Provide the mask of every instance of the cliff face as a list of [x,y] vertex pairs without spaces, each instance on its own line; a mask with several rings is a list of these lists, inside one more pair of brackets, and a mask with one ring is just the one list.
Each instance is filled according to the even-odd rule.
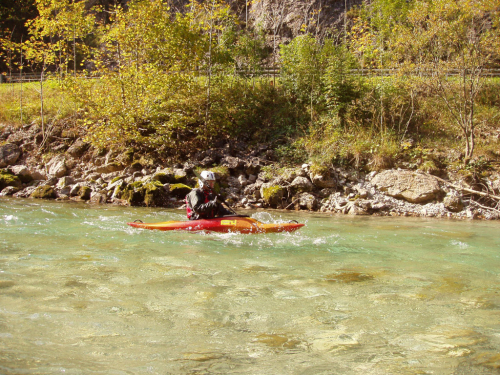
[[[335,32],[343,23],[345,10],[350,9],[353,5],[361,3],[359,0],[301,0],[297,1],[293,0],[258,0],[252,2],[249,7],[245,10],[245,2],[237,1],[231,1],[230,3],[239,5],[238,14],[241,20],[245,20],[248,16],[248,23],[249,27],[266,30],[268,35],[272,36],[276,35],[282,43],[290,40],[301,33],[308,32],[319,36],[323,36],[329,32]],[[242,2],[243,6],[238,4]]]
[[[242,26],[265,31],[274,40],[274,36],[281,42],[286,42],[301,33],[308,32],[321,36],[330,31],[335,32],[343,23],[345,10],[361,3],[361,0],[226,0],[235,14],[239,17]],[[101,5],[108,9],[115,4],[121,4],[126,5],[131,0],[87,0],[88,6]],[[168,0],[169,5],[174,12],[184,12],[187,8],[188,0]],[[206,2],[210,3],[210,0],[200,0]]]

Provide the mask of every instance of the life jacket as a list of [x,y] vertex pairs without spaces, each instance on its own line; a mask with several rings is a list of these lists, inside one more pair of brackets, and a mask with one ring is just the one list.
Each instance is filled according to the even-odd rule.
[[[186,208],[187,218],[190,219],[191,219],[194,214],[196,214],[193,210],[188,201],[188,196],[186,196],[185,200],[186,204]],[[204,203],[208,203],[211,199],[209,199],[211,192],[204,190],[202,190],[202,191],[204,195]],[[211,212],[211,213],[212,214],[207,216],[214,217],[215,217],[215,213]],[[205,215],[201,214],[201,215],[198,213],[199,218],[202,218],[202,215],[205,216]]]

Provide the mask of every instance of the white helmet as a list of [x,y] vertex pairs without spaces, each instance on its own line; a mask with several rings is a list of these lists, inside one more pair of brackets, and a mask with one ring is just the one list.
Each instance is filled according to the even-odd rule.
[[200,175],[202,179],[199,179],[199,183],[200,187],[204,187],[204,181],[214,181],[216,180],[215,175],[213,172],[209,171],[202,171]]
[[203,179],[207,181],[215,181],[216,179],[215,174],[213,172],[209,171],[202,171],[201,174],[200,174]]

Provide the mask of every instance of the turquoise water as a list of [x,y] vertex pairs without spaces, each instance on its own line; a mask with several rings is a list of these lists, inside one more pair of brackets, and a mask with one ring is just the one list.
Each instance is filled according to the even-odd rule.
[[296,219],[307,225],[293,234],[243,235],[147,231],[130,228],[125,223],[139,218],[146,222],[184,219],[184,212],[175,210],[117,207],[1,198],[0,205],[0,374],[420,374],[498,374],[500,366],[500,223],[399,218],[352,217],[276,211],[249,212],[252,216],[267,222]]

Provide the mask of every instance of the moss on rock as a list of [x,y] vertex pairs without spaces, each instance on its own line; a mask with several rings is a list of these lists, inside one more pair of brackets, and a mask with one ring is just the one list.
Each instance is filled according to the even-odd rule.
[[144,204],[149,207],[162,206],[166,204],[168,196],[165,191],[161,182],[154,180],[144,185]]
[[90,187],[86,186],[81,186],[77,194],[80,199],[85,200],[89,200],[91,197],[91,193],[92,191]]
[[174,184],[170,185],[170,193],[177,198],[180,199],[184,198],[191,190],[192,189],[188,186],[184,184],[178,183],[179,184]]
[[56,197],[56,193],[54,189],[51,186],[47,185],[41,185],[36,188],[31,195],[32,198],[41,199],[55,199]]
[[143,182],[137,181],[126,186],[123,190],[121,198],[129,202],[129,204],[133,206],[142,205],[144,201],[144,195]]
[[281,204],[282,199],[284,195],[284,188],[279,185],[273,185],[269,186],[263,186],[262,189],[262,197],[266,203],[273,207],[275,207]]
[[5,170],[0,170],[0,191],[4,189],[4,188],[8,186],[12,186],[18,188],[20,188],[22,184],[20,179],[16,176],[9,172]]

